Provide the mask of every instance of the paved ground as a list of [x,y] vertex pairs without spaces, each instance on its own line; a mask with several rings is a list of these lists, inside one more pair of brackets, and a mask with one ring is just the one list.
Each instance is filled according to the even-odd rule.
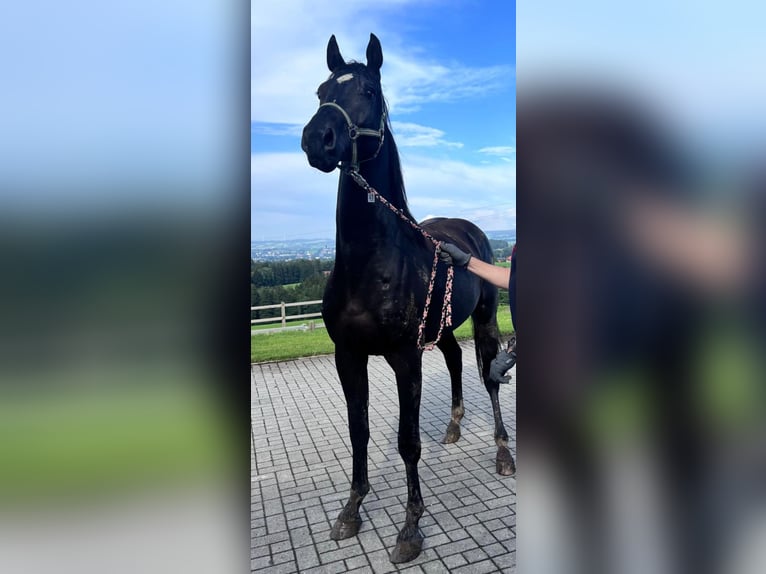
[[[351,460],[345,403],[332,356],[251,366],[252,453],[251,458],[251,572],[295,573],[390,572],[436,573],[441,572],[472,573],[515,572],[516,558],[515,532],[516,480],[496,475],[491,404],[483,385],[479,382],[472,341],[463,344],[465,414],[460,441],[451,445],[441,445],[450,410],[450,383],[440,351],[424,353],[421,423],[422,456],[419,467],[426,512],[419,523],[426,537],[423,552],[416,560],[398,567],[390,563],[388,557],[404,519],[406,483],[403,463],[397,452],[398,401],[393,373],[381,357],[370,357],[370,421],[369,474],[371,489],[362,506],[363,527],[357,537],[338,542],[329,539],[330,527],[349,495]],[[511,438],[510,450],[515,454],[515,375],[513,383],[502,387],[500,398],[505,424]]]

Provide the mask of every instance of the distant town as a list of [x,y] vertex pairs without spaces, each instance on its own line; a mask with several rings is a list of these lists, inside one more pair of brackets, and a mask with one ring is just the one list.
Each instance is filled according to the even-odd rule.
[[[251,241],[251,258],[256,261],[286,261],[304,259],[335,259],[335,239],[293,239],[291,240],[269,240]],[[506,241],[514,244],[516,240],[516,229],[510,230],[486,231],[487,236],[491,239]]]

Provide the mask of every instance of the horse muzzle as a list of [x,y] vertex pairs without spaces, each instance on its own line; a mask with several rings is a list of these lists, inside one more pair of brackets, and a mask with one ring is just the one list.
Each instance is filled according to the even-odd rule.
[[310,165],[315,168],[327,173],[331,172],[336,168],[342,157],[343,147],[338,138],[338,132],[334,126],[315,121],[314,117],[305,127],[302,134],[301,147],[306,154]]

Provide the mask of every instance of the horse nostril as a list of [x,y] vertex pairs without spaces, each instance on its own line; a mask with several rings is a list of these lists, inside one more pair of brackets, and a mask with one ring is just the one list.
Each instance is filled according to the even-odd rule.
[[335,131],[331,128],[327,128],[323,136],[323,144],[326,150],[330,150],[334,148],[335,144]]

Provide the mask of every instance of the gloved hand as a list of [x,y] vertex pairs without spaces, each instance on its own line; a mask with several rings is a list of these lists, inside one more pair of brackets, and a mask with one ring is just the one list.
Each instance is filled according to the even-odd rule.
[[439,255],[441,260],[447,264],[462,267],[466,267],[471,259],[471,254],[464,252],[455,245],[450,243],[440,242],[439,247],[440,251]]
[[490,379],[501,384],[506,384],[510,382],[510,377],[504,377],[505,373],[515,365],[516,361],[516,356],[515,349],[510,351],[502,349],[492,361],[490,365]]

